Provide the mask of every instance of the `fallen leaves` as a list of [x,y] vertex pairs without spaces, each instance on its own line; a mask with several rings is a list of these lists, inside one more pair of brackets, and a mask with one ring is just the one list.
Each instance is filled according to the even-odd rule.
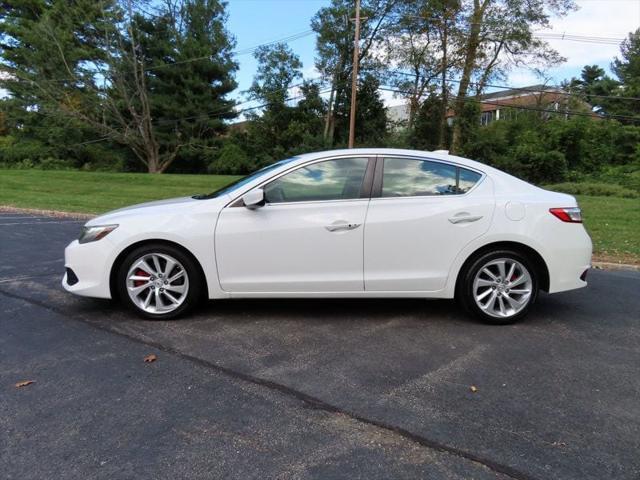
[[150,354],[145,357],[144,358],[144,362],[147,363],[151,363],[156,361],[157,360],[157,356],[154,354]]
[[470,385],[470,390],[472,393],[476,393],[478,390],[478,388],[477,387],[472,385],[471,387]]
[[20,388],[28,386],[36,382],[32,380],[25,380],[17,383],[15,385],[16,388]]

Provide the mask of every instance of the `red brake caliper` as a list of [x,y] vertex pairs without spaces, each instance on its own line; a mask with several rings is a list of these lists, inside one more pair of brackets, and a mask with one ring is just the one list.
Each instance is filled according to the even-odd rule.
[[[146,277],[150,277],[150,275],[142,269],[138,269],[135,273],[136,276]],[[146,281],[140,280],[135,280],[134,282],[134,286],[137,287],[147,283]]]

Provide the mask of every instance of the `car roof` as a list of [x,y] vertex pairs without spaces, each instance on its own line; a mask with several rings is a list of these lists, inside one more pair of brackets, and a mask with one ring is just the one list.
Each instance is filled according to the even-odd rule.
[[405,149],[383,148],[354,148],[352,149],[343,149],[329,150],[298,155],[296,158],[299,159],[296,163],[301,163],[312,160],[324,158],[330,156],[353,155],[371,156],[380,155],[393,155],[421,157],[451,162],[483,171],[495,170],[487,165],[476,161],[454,155],[449,154],[444,151],[426,151]]

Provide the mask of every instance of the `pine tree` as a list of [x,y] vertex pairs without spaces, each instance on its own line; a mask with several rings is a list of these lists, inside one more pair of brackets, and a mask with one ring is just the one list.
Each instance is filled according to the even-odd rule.
[[[616,57],[611,67],[621,84],[621,88],[615,90],[619,96],[640,98],[640,28],[634,32],[631,32],[621,45],[621,58]],[[636,116],[640,116],[640,102],[636,101],[621,100],[615,101],[615,106],[610,109],[611,113],[622,115]]]
[[[13,110],[27,128],[39,128],[49,136],[56,131],[60,132],[60,143],[64,144],[84,130],[95,132],[92,142],[111,141],[126,146],[151,173],[164,172],[178,158],[203,158],[214,146],[216,137],[225,131],[224,119],[234,118],[233,103],[227,96],[236,86],[233,76],[237,66],[232,59],[233,41],[225,29],[225,4],[219,0],[179,0],[167,3],[152,15],[137,7],[132,0],[85,0],[50,2],[43,0],[8,0],[0,22],[1,46],[5,69],[12,75],[0,83],[12,96]],[[50,122],[59,122],[60,130],[53,129]]]

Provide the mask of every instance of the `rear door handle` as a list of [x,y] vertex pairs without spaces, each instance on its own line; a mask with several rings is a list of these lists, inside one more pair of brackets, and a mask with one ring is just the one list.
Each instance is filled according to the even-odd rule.
[[328,225],[325,227],[328,231],[333,232],[357,229],[361,224],[357,223],[335,223],[333,224]]
[[463,216],[457,216],[451,217],[448,219],[452,224],[467,223],[474,222],[479,220],[483,218],[483,216],[475,216],[465,215]]

